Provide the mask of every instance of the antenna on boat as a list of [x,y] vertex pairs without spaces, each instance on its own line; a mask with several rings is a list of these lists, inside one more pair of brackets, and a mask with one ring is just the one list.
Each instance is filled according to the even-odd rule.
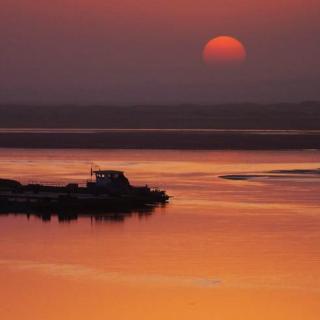
[[94,170],[99,170],[100,172],[100,167],[97,165],[93,163],[91,163],[91,170],[90,171],[91,181],[92,183],[93,173],[94,175]]

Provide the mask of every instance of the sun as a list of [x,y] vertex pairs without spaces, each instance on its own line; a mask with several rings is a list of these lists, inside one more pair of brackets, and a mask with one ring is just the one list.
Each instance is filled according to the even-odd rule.
[[210,40],[205,46],[202,53],[203,59],[206,64],[210,66],[228,66],[241,64],[245,61],[247,57],[247,53],[244,45],[237,39],[233,37],[229,36],[220,36]]

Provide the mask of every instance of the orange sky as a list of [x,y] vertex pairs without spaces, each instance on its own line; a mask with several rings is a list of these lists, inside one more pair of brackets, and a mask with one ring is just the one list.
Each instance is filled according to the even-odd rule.
[[[318,57],[320,53],[320,45],[316,40],[320,30],[320,2],[315,0],[288,0],[256,1],[214,0],[184,1],[178,0],[150,2],[145,0],[138,1],[69,0],[61,1],[3,0],[0,15],[0,35],[1,41],[0,72],[0,102],[65,102],[86,103],[90,102],[143,103],[217,102],[231,100],[260,101],[320,99],[317,87],[319,76]],[[209,39],[219,35],[231,35],[240,39],[247,47],[248,61],[242,69],[235,72],[215,73],[204,67],[201,58],[202,48]]]

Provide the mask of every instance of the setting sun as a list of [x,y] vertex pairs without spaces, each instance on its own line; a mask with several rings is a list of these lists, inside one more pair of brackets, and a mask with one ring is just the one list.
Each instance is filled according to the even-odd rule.
[[243,44],[238,40],[232,37],[228,36],[220,36],[210,40],[205,46],[203,52],[203,58],[204,62],[208,65],[232,65],[241,63],[245,61],[247,56],[246,50]]

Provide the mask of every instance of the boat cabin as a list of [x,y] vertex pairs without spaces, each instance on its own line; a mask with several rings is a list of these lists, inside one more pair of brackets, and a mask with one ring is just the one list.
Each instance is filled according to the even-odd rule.
[[121,190],[126,190],[131,187],[128,179],[127,179],[122,171],[108,170],[100,170],[98,171],[94,171],[93,173],[95,174],[96,178],[96,186],[99,187],[103,187]]

